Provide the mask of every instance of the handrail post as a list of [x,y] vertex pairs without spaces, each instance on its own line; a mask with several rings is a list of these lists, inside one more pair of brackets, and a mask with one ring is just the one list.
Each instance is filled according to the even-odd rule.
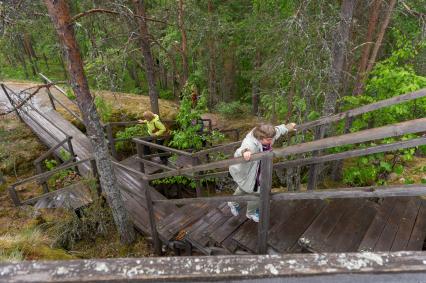
[[[48,193],[49,191],[48,185],[46,181],[46,179],[43,179],[40,183],[41,183],[44,193]],[[34,166],[35,164],[37,174],[39,174],[43,173],[43,170],[40,162],[35,162]]]
[[110,123],[109,123],[105,125],[105,128],[107,133],[107,137],[108,139],[111,152],[111,154],[117,161],[118,159],[118,157],[117,152],[115,148],[115,141],[113,136],[112,127]]
[[[56,107],[53,99],[53,95],[50,90],[50,87],[47,87],[46,90],[52,107],[56,112]],[[44,84],[48,84],[48,82],[44,77],[43,80],[46,83]]]
[[140,172],[145,173],[145,169],[144,164],[141,159],[143,159],[144,153],[144,146],[141,144],[137,142],[136,143],[137,155],[140,159],[138,163],[139,163]]
[[[197,178],[196,177],[202,173],[200,172],[196,173],[194,173],[194,177],[196,185],[196,197],[202,197],[202,191],[201,184],[201,180]],[[192,158],[192,166],[195,166],[199,164],[199,160],[198,157],[194,156]]]
[[15,205],[16,206],[20,206],[22,204],[16,191],[15,186],[14,187],[13,185],[8,188],[9,195]]
[[260,177],[261,182],[260,187],[260,207],[259,211],[260,213],[260,217],[258,227],[258,254],[267,254],[267,246],[269,225],[270,215],[270,195],[272,183],[273,156],[274,154],[270,151],[260,162],[261,167],[260,172],[261,176]]
[[[75,154],[72,143],[72,136],[68,136],[67,139],[67,141],[69,152],[73,160],[73,162],[74,162],[78,161],[76,159],[77,156]],[[75,166],[74,168],[77,173],[80,174],[80,172],[78,166]]]
[[23,122],[24,122],[17,109],[14,102],[11,98],[5,87],[3,83],[2,82],[1,87],[3,90],[3,91],[7,97],[10,103],[14,109],[14,110],[16,114],[22,123]]
[[147,206],[149,217],[149,222],[151,230],[151,233],[154,245],[155,254],[157,255],[161,255],[162,251],[161,242],[158,233],[155,219],[154,206],[151,197],[150,190],[151,188],[146,180],[142,180],[141,185],[142,183],[142,189],[145,188],[145,195]]

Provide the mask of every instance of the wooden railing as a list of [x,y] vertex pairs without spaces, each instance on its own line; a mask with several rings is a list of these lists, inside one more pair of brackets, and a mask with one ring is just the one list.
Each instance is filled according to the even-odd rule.
[[337,283],[346,282],[350,283],[361,282],[375,283],[384,282],[392,283],[407,282],[423,282],[426,275],[426,252],[385,252],[369,253],[337,253],[303,254],[255,255],[225,255],[218,257],[207,256],[175,257],[163,257],[92,259],[66,260],[60,261],[25,261],[17,263],[0,262],[0,282],[4,283],[33,282],[69,283],[86,282],[100,283],[139,282],[232,282],[236,283],[251,282],[288,282]]
[[[80,122],[84,124],[83,120],[80,115],[75,112],[68,107],[58,99],[52,94],[49,88],[47,88],[47,94],[48,94],[51,105],[54,110],[58,110],[56,108],[55,102],[61,106],[70,114]],[[72,103],[77,107],[78,107],[76,102],[68,97],[65,91],[53,83],[53,87],[61,93],[66,99]],[[39,74],[43,81],[47,84],[51,84],[52,82],[51,80],[41,73],[39,73]]]
[[[272,182],[273,157],[283,157],[341,146],[371,141],[413,133],[422,133],[426,131],[426,118],[422,118],[392,125],[324,139],[291,146],[269,152],[253,154],[250,162],[262,159],[261,166],[262,182],[259,196],[235,196],[187,199],[183,200],[155,200],[149,207],[154,208],[156,202],[165,202],[185,204],[203,201],[213,202],[259,200],[260,204],[260,221],[258,227],[258,253],[265,253],[267,246],[267,233],[269,226],[270,200],[326,198],[377,197],[409,195],[426,195],[426,186],[422,185],[416,186],[408,186],[386,187],[376,189],[370,188],[363,188],[315,191],[304,193],[284,193],[271,195],[270,191]],[[411,140],[403,141],[373,147],[306,159],[297,159],[278,163],[274,166],[287,167],[297,165],[306,165],[326,161],[331,161],[356,156],[361,156],[398,149],[417,146],[426,144],[426,136]],[[235,164],[247,162],[241,157],[178,169],[166,168],[168,171],[149,175],[131,168],[132,173],[139,175],[144,182],[147,194],[152,188],[148,185],[148,181],[180,175],[204,177],[200,172],[228,167]],[[213,151],[211,149],[197,153],[191,153],[154,144],[138,139],[133,139],[139,146],[148,145],[190,158]],[[159,237],[153,236],[154,241],[159,241]],[[147,163],[141,156],[140,161]],[[150,219],[151,223],[155,222],[154,218]],[[118,165],[124,168],[128,170],[126,166]],[[156,227],[156,225],[152,223],[152,227]],[[153,235],[159,232],[153,231]],[[149,164],[155,166],[154,162]]]
[[[38,174],[11,184],[8,188],[9,195],[15,205],[18,206],[35,203],[39,199],[55,193],[56,191],[50,192],[46,182],[48,179],[60,171],[72,168],[75,168],[79,165],[85,163],[90,162],[92,171],[95,178],[97,181],[98,194],[100,189],[100,188],[97,170],[95,160],[91,158],[86,159],[70,163],[57,167],[49,171]],[[17,187],[27,183],[34,182],[32,181],[36,181],[42,184],[46,183],[46,187],[43,185],[43,193],[39,196],[34,197],[26,200],[23,200],[19,197]]]

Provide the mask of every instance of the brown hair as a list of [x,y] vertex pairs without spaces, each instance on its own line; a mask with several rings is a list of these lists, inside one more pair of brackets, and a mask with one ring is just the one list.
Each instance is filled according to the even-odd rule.
[[154,119],[155,115],[154,117],[155,114],[150,111],[146,111],[143,113],[143,117],[147,120],[152,121],[150,120]]
[[269,124],[260,124],[256,126],[253,131],[253,135],[256,139],[261,140],[265,138],[273,138],[276,134],[276,130],[274,126]]

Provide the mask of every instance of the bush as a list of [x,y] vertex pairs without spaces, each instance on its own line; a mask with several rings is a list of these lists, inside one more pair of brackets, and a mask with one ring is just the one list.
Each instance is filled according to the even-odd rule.
[[100,96],[96,96],[94,102],[101,119],[103,122],[107,122],[111,120],[112,112],[112,107],[111,103],[110,103],[105,100]]
[[[118,132],[117,131],[116,138],[122,139],[127,138],[140,137],[147,136],[148,134],[146,126],[138,124],[138,125],[127,127],[123,130]],[[123,151],[128,150],[129,143],[125,141],[120,141],[115,143],[116,150],[119,151]]]
[[238,101],[234,101],[229,103],[223,102],[219,103],[216,108],[217,112],[218,112],[222,115],[227,118],[238,118],[243,116],[247,114],[250,110],[249,111],[250,106],[246,104],[241,103]]

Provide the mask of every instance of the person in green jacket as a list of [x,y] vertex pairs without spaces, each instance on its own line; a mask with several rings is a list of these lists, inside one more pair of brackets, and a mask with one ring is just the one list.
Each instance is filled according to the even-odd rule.
[[[164,138],[159,138],[163,136],[167,133],[167,129],[165,126],[161,121],[158,115],[150,111],[146,111],[142,114],[145,120],[138,120],[138,122],[147,124],[147,130],[149,135],[155,140],[157,144],[163,145],[165,140]],[[144,146],[144,154],[147,155],[151,154],[151,150],[148,146]],[[166,164],[167,162],[167,157],[162,156],[164,157],[160,157],[162,162],[162,163]],[[158,151],[159,153],[163,151]]]

